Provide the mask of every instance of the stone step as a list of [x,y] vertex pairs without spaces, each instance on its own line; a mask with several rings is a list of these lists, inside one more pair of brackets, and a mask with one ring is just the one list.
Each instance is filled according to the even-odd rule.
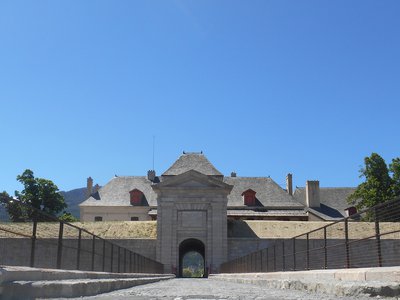
[[20,280],[8,282],[3,282],[0,287],[0,299],[5,300],[15,300],[44,298],[75,297],[88,296],[97,295],[101,293],[110,292],[115,290],[129,288],[135,286],[174,278],[176,276],[170,275],[166,275],[154,276],[152,277],[120,278],[92,279],[75,279],[53,280],[48,280],[30,281]]
[[144,278],[149,277],[160,276],[160,274],[131,273],[118,273],[96,272],[84,271],[68,270],[50,269],[34,268],[19,266],[0,266],[0,285],[4,282],[19,281],[29,281],[52,280],[79,279],[101,279],[124,278]]
[[306,271],[284,272],[256,273],[236,273],[211,275],[210,278],[239,283],[248,283],[276,289],[291,289],[331,294],[338,296],[349,296],[366,295],[384,297],[396,297],[400,296],[400,267],[394,267],[367,268],[351,269],[314,270]]

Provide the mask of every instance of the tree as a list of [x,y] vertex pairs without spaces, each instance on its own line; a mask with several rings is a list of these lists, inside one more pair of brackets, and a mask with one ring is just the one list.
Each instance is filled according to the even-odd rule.
[[6,191],[2,191],[4,192],[0,193],[0,203],[1,205],[5,205],[10,201],[12,200],[12,197],[10,196],[9,195]]
[[393,192],[395,197],[399,197],[400,195],[400,158],[394,158],[396,159],[392,159],[392,163],[389,166],[389,170],[392,174],[393,186]]
[[59,220],[66,222],[70,222],[69,223],[73,222],[77,222],[80,221],[69,212],[65,212],[65,210],[62,215],[59,218]]
[[354,192],[347,198],[348,202],[355,205],[358,209],[368,208],[393,199],[396,195],[400,195],[400,159],[398,158],[392,160],[392,164],[390,166],[390,171],[393,175],[393,179],[390,175],[389,170],[383,158],[376,153],[372,153],[370,157],[365,157],[364,161],[365,167],[360,169],[361,177],[365,177],[365,182],[361,183]]
[[[22,174],[17,176],[17,180],[23,184],[24,188],[21,192],[16,191],[15,194],[16,199],[9,201],[6,205],[7,211],[12,221],[18,222],[31,220],[36,215],[35,210],[29,208],[30,206],[38,210],[40,210],[50,215],[55,216],[64,210],[67,206],[62,195],[60,194],[57,186],[50,180],[39,178],[35,178],[34,174],[31,170],[27,169]],[[40,221],[44,221],[43,217]]]
[[0,203],[7,211],[7,213],[12,222],[22,222],[26,220],[27,216],[27,212],[23,205],[18,201],[9,195],[7,192],[3,191],[0,195]]

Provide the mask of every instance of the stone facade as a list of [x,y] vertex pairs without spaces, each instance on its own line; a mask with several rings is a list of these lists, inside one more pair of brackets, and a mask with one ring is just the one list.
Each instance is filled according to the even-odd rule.
[[[93,192],[89,198],[80,205],[82,221],[114,221],[157,220],[157,236],[156,259],[165,265],[165,272],[182,274],[182,261],[185,254],[192,251],[198,252],[204,258],[205,273],[217,273],[220,265],[228,259],[228,221],[241,220],[269,220],[292,221],[325,220],[334,220],[342,217],[347,206],[346,198],[353,190],[348,188],[336,189],[320,189],[318,181],[308,181],[306,188],[298,188],[293,192],[292,174],[287,175],[286,191],[269,177],[239,177],[235,172],[229,177],[225,176],[214,167],[202,153],[183,153],[173,165],[160,176],[156,176],[155,170],[150,170],[146,176],[116,176],[102,188]],[[93,189],[91,177],[87,189]],[[332,202],[337,207],[332,207]]]
[[[111,206],[105,211],[103,207],[93,206],[95,207],[81,207],[81,222],[100,221],[147,221],[152,219],[149,215],[150,208],[145,206],[127,207]],[[96,217],[100,217],[101,219],[96,220]]]

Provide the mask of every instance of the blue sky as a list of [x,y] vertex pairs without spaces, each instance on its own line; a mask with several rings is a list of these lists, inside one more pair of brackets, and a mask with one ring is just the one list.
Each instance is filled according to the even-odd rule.
[[226,175],[235,170],[239,176],[270,176],[279,184],[284,184],[286,173],[293,172],[295,185],[304,186],[307,179],[320,180],[321,186],[356,186],[360,181],[358,171],[365,157],[376,151],[388,161],[400,155],[399,131],[400,88],[400,1],[323,1],[266,1],[178,1],[35,1],[1,0],[0,5],[0,190],[11,192],[22,187],[14,179],[27,168],[33,169],[36,176],[53,180],[62,191],[85,186],[87,177],[92,176],[101,186],[115,175],[144,175],[152,166],[152,143],[155,135],[155,170],[161,175],[184,151],[203,151],[214,165]]

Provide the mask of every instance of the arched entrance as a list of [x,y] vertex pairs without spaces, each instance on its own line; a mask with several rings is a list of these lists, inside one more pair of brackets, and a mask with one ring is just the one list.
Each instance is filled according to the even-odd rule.
[[[203,270],[201,270],[203,275],[202,277],[207,277],[205,258],[205,248],[204,243],[197,239],[190,238],[192,239],[187,239],[181,242],[179,246],[179,270],[178,277],[191,277],[184,274],[183,270],[185,266],[185,262],[188,258],[193,259],[200,259],[203,261],[200,261]],[[199,276],[193,276],[196,277],[201,277]]]

